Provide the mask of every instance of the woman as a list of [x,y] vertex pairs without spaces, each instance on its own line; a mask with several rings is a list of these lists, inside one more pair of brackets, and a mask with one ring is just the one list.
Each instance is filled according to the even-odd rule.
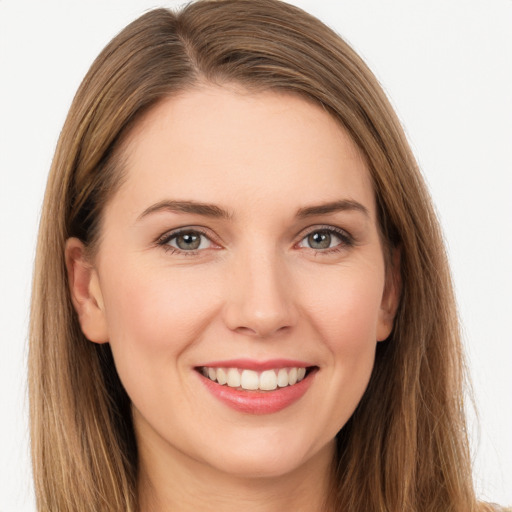
[[152,11],[127,27],[100,54],[79,89],[62,132],[49,179],[40,231],[32,307],[30,369],[33,462],[39,510],[188,510],[194,509],[313,510],[487,510],[474,499],[462,403],[463,366],[453,295],[440,232],[427,193],[396,117],[375,79],[355,53],[324,25],[293,7],[270,0],[196,2],[176,14],[163,10]]

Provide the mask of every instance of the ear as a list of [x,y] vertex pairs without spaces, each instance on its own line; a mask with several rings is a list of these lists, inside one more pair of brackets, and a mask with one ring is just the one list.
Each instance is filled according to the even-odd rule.
[[66,241],[65,252],[65,259],[72,302],[77,313],[82,331],[89,340],[96,343],[103,343],[108,342],[108,332],[103,299],[97,272],[88,260],[84,244],[78,238],[71,238]]
[[401,257],[399,248],[395,248],[392,252],[391,257],[387,265],[385,285],[380,308],[377,331],[377,341],[385,341],[389,336],[393,328],[395,316],[397,311],[401,293],[401,287],[400,261]]

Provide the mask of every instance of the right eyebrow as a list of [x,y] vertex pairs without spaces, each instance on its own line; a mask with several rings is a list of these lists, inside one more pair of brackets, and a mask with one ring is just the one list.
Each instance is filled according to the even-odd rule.
[[174,213],[187,213],[200,215],[208,217],[229,219],[232,218],[231,213],[214,204],[191,201],[163,200],[148,207],[138,216],[137,221],[139,221],[149,215],[159,212],[166,211]]

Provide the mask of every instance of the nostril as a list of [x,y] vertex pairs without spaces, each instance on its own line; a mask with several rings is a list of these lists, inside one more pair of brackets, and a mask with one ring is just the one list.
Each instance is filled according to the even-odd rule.
[[241,334],[251,335],[255,335],[259,334],[253,329],[248,327],[241,326],[236,328],[235,327],[235,331]]
[[243,335],[256,337],[261,338],[266,338],[270,336],[274,336],[277,334],[281,334],[289,330],[291,327],[287,325],[275,328],[272,326],[264,326],[261,325],[253,327],[240,326],[234,329],[238,333]]
[[298,317],[295,299],[291,293],[291,288],[284,286],[282,275],[277,275],[270,279],[269,270],[256,272],[256,268],[250,272],[251,278],[247,279],[248,270],[241,275],[236,275],[236,268],[230,286],[231,291],[225,302],[223,310],[224,322],[231,331],[244,335],[262,338],[284,332],[296,324]]

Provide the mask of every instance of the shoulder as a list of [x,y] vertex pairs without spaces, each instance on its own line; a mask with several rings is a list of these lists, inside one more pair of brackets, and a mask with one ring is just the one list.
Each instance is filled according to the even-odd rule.
[[477,504],[476,511],[477,512],[512,512],[512,507],[503,507],[495,503],[491,503],[483,501],[481,501]]
[[512,507],[503,507],[493,503],[488,505],[490,506],[490,511],[495,512],[512,512]]

